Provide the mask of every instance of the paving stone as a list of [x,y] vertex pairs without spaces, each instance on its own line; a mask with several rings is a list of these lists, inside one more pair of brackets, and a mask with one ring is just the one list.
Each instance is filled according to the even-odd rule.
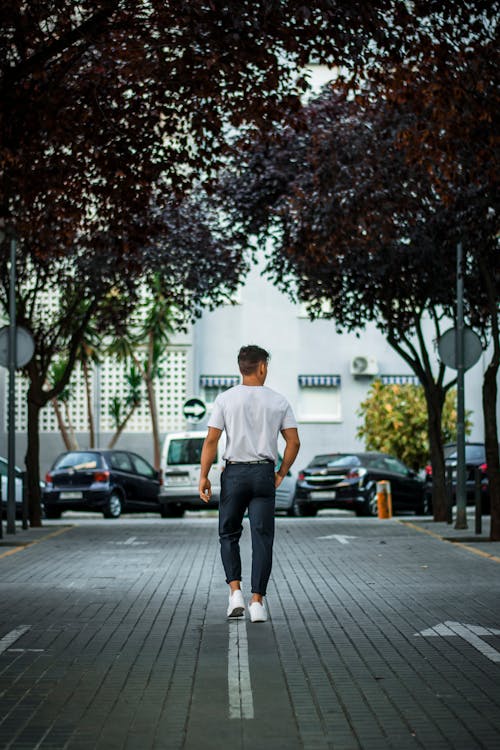
[[[49,522],[43,532],[21,534],[23,546],[7,556],[0,548],[0,639],[25,624],[29,629],[0,654],[0,746],[9,750],[209,750],[224,747],[264,750],[494,750],[500,747],[500,665],[461,637],[415,635],[448,621],[500,630],[500,556],[492,545],[488,557],[466,548],[484,549],[486,544],[441,541],[446,529],[419,520],[404,523],[323,515],[313,519],[278,518],[274,568],[268,598],[271,621],[260,626],[246,622],[238,641],[248,654],[248,689],[252,695],[253,718],[229,718],[228,655],[230,629],[224,615],[227,597],[219,555],[216,518],[188,517],[179,521],[132,517],[117,521],[77,520],[72,528]],[[246,528],[242,539],[245,595],[249,595],[249,534]],[[479,637],[500,653],[500,634]],[[319,538],[338,534],[354,537],[344,546],[334,538]],[[133,536],[141,545],[124,545]]]

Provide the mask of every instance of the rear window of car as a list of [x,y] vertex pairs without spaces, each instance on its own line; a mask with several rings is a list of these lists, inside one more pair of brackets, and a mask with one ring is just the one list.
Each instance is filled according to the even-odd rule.
[[335,457],[335,459],[328,462],[328,467],[351,466],[357,466],[361,465],[361,461],[357,456],[353,455],[343,455]]
[[[465,445],[465,457],[467,462],[476,463],[474,462],[480,463],[485,461],[485,448],[480,445]],[[457,452],[456,448],[447,456],[446,455],[446,460],[457,460]]]
[[201,460],[201,453],[204,440],[203,436],[198,438],[190,438],[172,439],[169,444],[167,459],[167,465],[178,465],[199,464]]
[[74,452],[63,455],[58,458],[55,463],[53,469],[62,470],[67,468],[71,468],[75,470],[102,468],[103,462],[101,455],[94,453],[81,451],[83,452]]
[[331,461],[338,457],[338,454],[325,454],[316,456],[309,462],[308,467],[317,467],[322,466],[326,467]]

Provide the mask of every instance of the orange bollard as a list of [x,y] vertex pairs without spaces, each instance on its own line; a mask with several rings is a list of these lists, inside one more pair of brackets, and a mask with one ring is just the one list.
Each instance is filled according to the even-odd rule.
[[392,518],[392,499],[390,482],[386,480],[383,480],[377,483],[377,504],[378,518],[385,519]]

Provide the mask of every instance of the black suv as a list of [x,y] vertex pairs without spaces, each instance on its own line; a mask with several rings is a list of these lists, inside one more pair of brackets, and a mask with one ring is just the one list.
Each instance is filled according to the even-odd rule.
[[160,513],[158,498],[160,483],[159,473],[142,457],[132,452],[123,450],[80,450],[63,453],[59,456],[46,476],[46,484],[43,490],[43,500],[46,518],[59,518],[62,512],[68,510],[82,510],[102,512],[105,518],[118,518],[123,511],[155,511]]
[[[487,515],[490,510],[490,504],[485,447],[484,443],[480,443],[466,442],[465,447],[466,477],[466,494],[467,504],[474,504],[475,500],[475,470],[479,469],[482,513]],[[448,472],[448,467],[451,467],[452,473],[452,489],[454,503],[456,495],[457,453],[457,443],[450,443],[444,445],[445,468]],[[429,463],[425,468],[427,487],[428,494],[432,491],[432,467]]]
[[314,457],[307,467],[298,474],[294,506],[295,514],[301,516],[314,516],[320,508],[340,508],[355,511],[356,515],[377,515],[376,485],[379,480],[390,480],[393,511],[410,510],[420,514],[428,514],[430,509],[425,491],[425,483],[417,474],[398,459],[387,454],[372,452],[343,454],[325,454]]

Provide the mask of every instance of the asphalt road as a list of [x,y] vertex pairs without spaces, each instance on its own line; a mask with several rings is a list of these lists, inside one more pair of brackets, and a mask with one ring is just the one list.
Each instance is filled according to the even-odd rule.
[[[114,521],[69,516],[18,537],[36,543],[22,547],[0,547],[0,744],[1,748],[113,750],[252,748],[258,750],[377,750],[398,749],[497,750],[500,746],[500,557],[485,545],[449,544],[436,536],[430,523],[360,519],[332,514],[312,519],[278,518],[274,568],[268,599],[270,620],[263,624],[225,620],[227,593],[219,558],[216,518],[191,515],[179,521],[130,517]],[[242,542],[246,590],[249,594],[249,532],[245,530]]]

